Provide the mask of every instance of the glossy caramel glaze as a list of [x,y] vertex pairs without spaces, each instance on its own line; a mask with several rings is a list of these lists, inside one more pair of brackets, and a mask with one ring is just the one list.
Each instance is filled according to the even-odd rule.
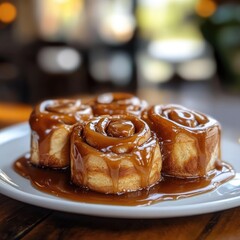
[[104,115],[114,115],[131,114],[136,116],[140,116],[144,109],[145,110],[147,106],[147,102],[143,100],[141,100],[137,97],[129,93],[107,93],[100,95],[92,101],[91,105],[92,105],[93,112],[95,116]]
[[219,123],[212,118],[201,113],[199,113],[178,105],[168,104],[170,105],[157,105],[152,107],[147,111],[144,112],[143,119],[148,122],[151,129],[156,132],[160,143],[163,160],[163,167],[162,169],[163,173],[180,177],[194,177],[205,176],[207,172],[213,169],[220,164],[220,143],[221,131]]
[[66,128],[74,124],[78,121],[87,120],[92,116],[92,111],[90,106],[81,104],[81,100],[67,99],[59,99],[57,100],[47,100],[42,102],[34,108],[29,120],[29,123],[32,130],[37,132],[39,137],[39,142],[43,141],[46,136],[54,129],[61,125],[66,125]]
[[161,163],[162,163],[159,145],[155,134],[151,132],[147,124],[139,118],[132,115],[115,115],[113,116],[102,116],[89,120],[86,126],[76,126],[73,130],[71,141],[71,174],[72,180],[75,184],[84,186],[96,191],[107,193],[119,193],[129,191],[133,191],[147,187],[155,183],[160,180]]
[[225,182],[234,177],[234,172],[230,165],[223,163],[221,168],[211,171],[205,178],[185,179],[163,176],[162,181],[150,188],[145,189],[120,195],[107,194],[103,194],[92,191],[85,188],[78,187],[70,182],[70,172],[68,168],[64,170],[55,170],[36,167],[31,164],[29,160],[29,156],[26,155],[15,162],[13,167],[17,173],[30,180],[33,187],[43,192],[59,197],[84,203],[107,204],[114,205],[137,206],[148,205],[163,201],[175,200],[193,196],[207,192],[215,189]]
[[82,123],[83,122],[91,117],[92,117],[92,110],[90,106],[85,105],[81,104],[81,100],[67,99],[60,99],[56,100],[47,100],[42,102],[35,107],[30,117],[29,122],[31,130],[31,159],[34,164],[39,165],[51,167],[59,167],[59,168],[67,166],[69,163],[69,138],[73,125],[78,122]]

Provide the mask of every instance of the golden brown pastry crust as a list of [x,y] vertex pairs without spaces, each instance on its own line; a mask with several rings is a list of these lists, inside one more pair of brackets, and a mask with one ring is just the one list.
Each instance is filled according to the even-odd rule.
[[92,190],[104,193],[120,193],[132,191],[148,187],[156,183],[160,179],[161,165],[161,155],[159,146],[156,137],[150,130],[147,124],[139,118],[134,116],[120,115],[114,116],[102,116],[91,120],[84,126],[75,126],[71,138],[71,178],[74,184],[86,187]]
[[73,126],[77,121],[81,123],[93,115],[90,106],[82,105],[80,100],[66,99],[57,99],[55,100],[47,100],[42,102],[36,106],[31,115],[29,121],[31,129],[31,161],[34,165],[48,167],[57,168],[61,168],[65,167],[69,165],[69,155],[70,141],[69,143],[70,136]]
[[157,105],[152,107],[147,111],[144,112],[143,117],[148,123],[151,129],[156,132],[160,144],[163,160],[162,173],[178,177],[201,177],[206,175],[211,170],[215,168],[220,159],[220,140],[221,132],[219,123],[212,118],[203,114],[188,109],[179,105],[167,104],[169,105]]

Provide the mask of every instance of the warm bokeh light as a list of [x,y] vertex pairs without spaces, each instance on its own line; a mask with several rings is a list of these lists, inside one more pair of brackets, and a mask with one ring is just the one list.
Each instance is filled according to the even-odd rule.
[[82,21],[84,5],[84,0],[40,0],[36,1],[38,5],[37,12],[37,23],[39,27],[40,31],[40,35],[44,38],[50,39],[61,36],[67,38],[72,37],[79,34],[79,25]]
[[194,21],[187,21],[186,15],[187,16],[194,11],[197,0],[141,0],[137,0],[138,3],[136,11],[136,16],[138,24],[138,28],[140,35],[144,38],[148,39],[152,39],[175,38],[175,37],[182,38],[201,38],[200,34],[195,25]]
[[133,35],[135,28],[135,22],[134,18],[130,15],[122,14],[123,15],[117,14],[113,15],[111,15],[107,16],[103,19],[101,25],[100,23],[99,33],[103,39],[107,42],[115,43],[122,42],[126,42],[130,40]]
[[208,80],[212,78],[213,78],[214,75],[216,71],[216,65],[214,61],[210,58],[208,58],[204,57],[204,58],[193,59],[189,61],[183,62],[177,67],[177,73],[184,79],[190,81]]
[[212,0],[199,0],[197,4],[196,5],[196,11],[199,16],[204,17],[208,17],[212,15],[213,15],[217,8],[217,4]]
[[12,3],[6,2],[0,4],[0,21],[1,21],[5,23],[9,23],[13,22],[16,18],[17,14],[17,10],[15,6]]
[[179,62],[184,61],[195,58],[202,54],[203,54],[204,51],[206,46],[205,45],[204,41],[199,40],[187,39],[181,38],[183,39],[172,38],[171,40],[170,38],[166,40],[162,40],[152,41],[149,45],[147,49],[150,55],[157,59],[166,60],[164,61],[173,62]]

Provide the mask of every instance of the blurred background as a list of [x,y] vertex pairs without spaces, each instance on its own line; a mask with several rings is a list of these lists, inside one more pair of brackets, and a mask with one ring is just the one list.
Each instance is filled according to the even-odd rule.
[[0,102],[14,102],[32,104],[47,98],[75,96],[81,94],[92,94],[109,91],[129,91],[134,92],[144,89],[162,89],[187,87],[190,92],[203,87],[213,93],[218,87],[232,94],[240,94],[240,1],[202,0],[60,0],[0,0]]

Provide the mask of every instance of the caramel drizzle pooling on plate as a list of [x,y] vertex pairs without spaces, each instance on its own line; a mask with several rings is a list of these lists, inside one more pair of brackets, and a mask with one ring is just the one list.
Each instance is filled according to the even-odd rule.
[[[179,105],[170,104],[168,105],[157,105],[152,107],[147,111],[143,114],[143,118],[148,122],[152,130],[156,132],[157,135],[162,146],[162,153],[163,161],[169,156],[173,149],[174,144],[176,140],[176,136],[180,133],[183,133],[195,139],[196,141],[198,160],[197,162],[200,175],[202,176],[206,175],[206,167],[208,163],[206,160],[206,156],[214,149],[211,149],[217,141],[219,147],[218,154],[218,159],[220,160],[215,162],[215,167],[220,167],[221,163],[220,162],[221,157],[220,154],[220,141],[221,131],[219,123],[214,119],[210,117],[194,111],[188,109]],[[167,165],[163,163],[163,171],[167,171]]]
[[231,166],[224,163],[220,169],[212,171],[207,177],[191,179],[183,179],[164,176],[161,181],[149,189],[143,189],[133,192],[128,192],[122,195],[110,194],[103,194],[80,187],[70,183],[70,174],[69,169],[62,170],[44,169],[33,166],[29,161],[29,156],[25,156],[18,159],[14,164],[15,171],[22,176],[29,179],[35,188],[41,191],[52,195],[70,200],[84,203],[105,204],[115,205],[136,206],[150,205],[162,201],[169,201],[193,196],[211,191],[234,177],[234,171]]
[[157,141],[155,135],[152,135],[148,126],[144,121],[134,116],[121,115],[117,116],[103,116],[90,120],[84,127],[80,126],[75,130],[73,130],[72,141],[72,156],[77,164],[76,168],[78,172],[78,176],[82,181],[84,186],[87,181],[85,174],[87,171],[84,165],[84,156],[94,155],[103,158],[107,164],[113,184],[114,192],[117,193],[119,176],[124,173],[121,172],[120,165],[121,161],[125,159],[130,160],[141,178],[141,182],[142,188],[149,186],[149,173],[152,167],[153,149],[156,149]]
[[143,100],[141,100],[137,97],[129,93],[107,93],[100,95],[94,100],[92,104],[93,112],[95,116],[104,115],[114,115],[131,114],[136,116],[140,116],[142,112],[147,106],[147,102]]

